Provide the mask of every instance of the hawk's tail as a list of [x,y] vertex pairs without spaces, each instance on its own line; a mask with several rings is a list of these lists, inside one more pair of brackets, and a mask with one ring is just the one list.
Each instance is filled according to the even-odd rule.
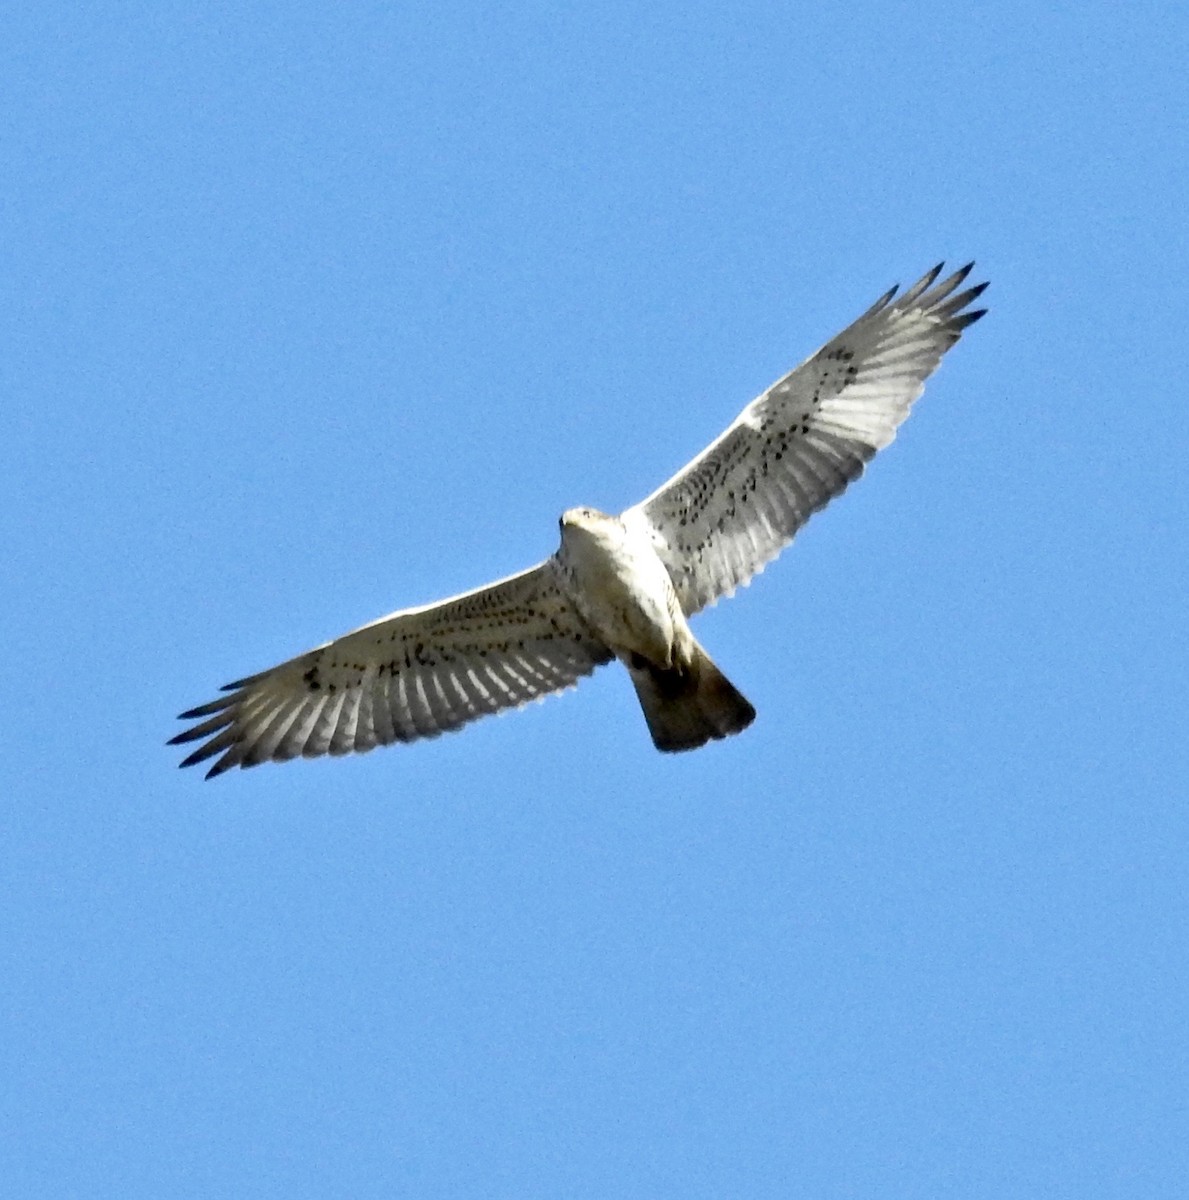
[[630,665],[629,670],[654,743],[660,751],[673,752],[694,749],[713,739],[718,739],[740,732],[754,720],[756,713],[754,708],[725,677],[701,647],[696,645],[689,665],[662,669],[650,664]]

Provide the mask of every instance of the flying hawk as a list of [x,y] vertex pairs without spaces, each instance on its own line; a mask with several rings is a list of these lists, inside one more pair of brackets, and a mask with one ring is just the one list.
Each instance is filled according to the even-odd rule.
[[986,310],[969,308],[987,284],[962,289],[973,263],[938,283],[940,264],[897,299],[894,287],[837,337],[750,403],[717,440],[645,500],[616,517],[580,506],[561,515],[561,546],[551,558],[528,571],[432,605],[399,611],[273,668],[226,685],[224,697],[180,714],[193,723],[170,743],[202,742],[180,765],[189,766],[218,756],[206,777],[272,760],[367,751],[380,744],[437,736],[479,718],[564,689],[615,657],[626,665],[655,744],[661,751],[682,751],[742,731],[756,711],[718,669],[690,632],[687,618],[748,581],[791,540],[803,523],[856,478],[874,453],[889,443],[942,356]]

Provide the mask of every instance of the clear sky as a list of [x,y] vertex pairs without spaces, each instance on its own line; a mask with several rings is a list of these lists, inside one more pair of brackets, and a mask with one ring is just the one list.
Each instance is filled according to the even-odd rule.
[[[18,5],[0,37],[0,512],[3,743],[0,771],[0,1191],[13,1197],[1013,1198],[1183,1197],[1189,1172],[1189,793],[1185,339],[1189,321],[1189,17],[1180,5],[636,3],[153,3]],[[564,507],[624,508],[704,447],[750,398],[898,282],[906,285],[939,259],[977,259],[991,311],[947,358],[896,443],[750,587],[697,620],[694,630],[760,713],[745,735],[682,757],[655,753],[623,671],[605,670],[574,692],[424,744],[230,774],[208,785],[164,746],[177,714],[218,687],[389,611],[479,585],[550,554]]]

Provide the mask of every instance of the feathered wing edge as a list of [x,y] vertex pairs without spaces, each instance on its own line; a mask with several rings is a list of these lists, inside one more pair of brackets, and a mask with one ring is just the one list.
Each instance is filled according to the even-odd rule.
[[862,473],[866,461],[891,441],[942,356],[986,309],[966,310],[986,287],[985,283],[959,291],[974,265],[965,266],[939,283],[940,263],[897,298],[893,287],[846,329],[753,401],[715,442],[648,497],[622,514],[625,522],[645,528],[670,572],[688,616],[747,582],[781,551],[805,522]]
[[612,657],[568,604],[557,581],[555,562],[552,558],[534,569],[433,605],[400,611],[272,668],[224,686],[227,695],[182,713],[179,719],[197,722],[170,740],[170,744],[203,741],[180,765],[191,766],[219,756],[206,774],[210,779],[234,767],[249,767],[265,761],[362,752],[396,741],[411,741],[458,729],[481,716],[517,707],[570,686]]

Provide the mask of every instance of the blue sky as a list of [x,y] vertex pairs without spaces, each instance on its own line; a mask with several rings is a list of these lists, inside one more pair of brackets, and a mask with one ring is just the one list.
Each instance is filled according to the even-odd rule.
[[[1172,5],[710,4],[485,5],[38,4],[4,19],[0,364],[5,748],[0,758],[0,1177],[20,1197],[1178,1197],[1189,1169],[1187,700],[1185,328],[1189,16]],[[898,281],[906,285],[938,259],[977,259],[992,311],[947,358],[895,445],[752,586],[697,620],[695,632],[760,712],[747,734],[684,757],[655,754],[622,671],[604,671],[573,693],[426,744],[232,774],[208,785],[164,746],[178,712],[239,678],[395,608],[430,601],[532,564],[554,549],[557,513],[576,503],[616,510],[640,498],[717,434],[748,400]]]

